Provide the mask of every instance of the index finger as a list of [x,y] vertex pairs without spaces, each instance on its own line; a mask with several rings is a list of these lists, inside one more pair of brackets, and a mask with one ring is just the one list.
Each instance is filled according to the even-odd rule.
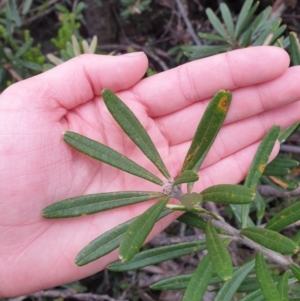
[[197,101],[212,97],[219,90],[234,90],[241,87],[253,85],[273,79],[279,76],[285,72],[289,66],[289,56],[284,50],[278,47],[261,46],[256,47],[241,49],[213,56],[203,59],[185,64],[173,69],[161,73],[143,80],[133,87],[132,90],[138,99],[148,110],[149,116],[156,117],[168,114],[181,109]]

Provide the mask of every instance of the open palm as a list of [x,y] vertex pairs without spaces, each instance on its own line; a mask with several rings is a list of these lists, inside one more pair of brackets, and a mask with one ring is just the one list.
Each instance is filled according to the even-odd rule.
[[[153,201],[75,219],[47,220],[41,216],[42,209],[48,205],[66,198],[93,193],[125,190],[162,190],[159,186],[123,172],[76,152],[63,142],[62,135],[65,130],[75,131],[110,146],[159,176],[159,172],[123,132],[110,115],[101,98],[102,88],[110,88],[132,109],[147,130],[173,177],[178,174],[197,125],[211,97],[220,89],[232,90],[233,94],[232,104],[224,125],[202,167],[200,181],[195,186],[196,192],[214,184],[225,183],[237,183],[245,177],[258,144],[268,129],[274,124],[279,124],[283,128],[299,120],[300,92],[298,85],[300,78],[300,69],[296,67],[288,69],[288,56],[282,49],[271,47],[257,47],[232,52],[196,61],[145,79],[141,79],[147,67],[147,60],[144,54],[140,53],[115,57],[91,55],[80,56],[43,74],[13,85],[1,94],[0,101],[0,239],[0,297],[17,296],[85,277],[102,269],[117,257],[116,251],[84,267],[77,267],[74,262],[75,255],[91,240],[117,225],[143,212]],[[171,215],[160,221],[151,233],[151,238],[168,225],[177,215]]]

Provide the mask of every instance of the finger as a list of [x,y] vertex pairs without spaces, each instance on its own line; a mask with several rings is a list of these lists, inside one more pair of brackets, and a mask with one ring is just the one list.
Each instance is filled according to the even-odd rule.
[[[273,80],[254,86],[241,88],[234,91],[231,106],[229,110],[224,124],[228,124],[240,120],[259,114],[264,111],[292,103],[300,99],[300,91],[299,87],[300,77],[300,67],[294,67],[288,69],[283,75]],[[203,101],[194,103],[179,111],[163,116],[155,118],[155,120],[159,126],[163,134],[168,140],[171,146],[186,141],[191,140],[198,124],[202,117],[204,111],[210,100],[210,99]]]
[[[142,78],[147,68],[148,62],[144,53],[139,52],[118,56],[96,55],[85,54],[74,58],[44,73],[37,76],[20,82],[7,89],[2,95],[5,100],[7,105],[24,107],[28,104],[36,108],[54,110],[61,108],[69,110],[82,104],[92,99],[96,95],[101,95],[102,88],[107,88],[117,91],[129,88]],[[9,91],[13,91],[12,96]]]
[[174,112],[194,102],[208,98],[214,95],[219,89],[233,90],[239,87],[247,86],[256,84],[276,78],[285,72],[289,65],[289,56],[285,51],[277,47],[269,47],[263,46],[237,50],[188,63],[173,69],[145,79],[133,87],[133,92],[137,97],[146,107],[150,116],[155,117],[160,116]]
[[[298,122],[299,116],[300,102],[296,102],[285,107],[267,111],[257,116],[254,116],[238,122],[229,124],[222,128],[207,155],[202,165],[202,168],[212,165],[226,157],[232,155],[240,150],[245,148],[261,140],[269,129],[275,124],[280,125],[282,129],[294,123]],[[179,165],[181,166],[190,145],[190,141],[171,147],[171,152],[173,157],[181,159]]]

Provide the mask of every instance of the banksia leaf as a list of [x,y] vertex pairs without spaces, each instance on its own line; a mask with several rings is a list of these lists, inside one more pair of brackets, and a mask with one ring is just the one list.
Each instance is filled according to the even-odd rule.
[[220,35],[221,36],[225,39],[227,39],[227,34],[220,20],[210,8],[208,8],[206,9],[206,13],[207,15],[209,20],[215,29]]
[[263,246],[274,251],[278,252],[282,254],[291,255],[295,254],[299,251],[299,247],[298,246],[295,242],[288,238],[274,231],[267,229],[254,227],[252,228],[246,228],[241,230],[241,235],[243,235]]
[[288,292],[289,287],[288,283],[289,277],[289,271],[286,271],[280,278],[280,279],[277,285],[277,289],[279,293],[280,299],[282,301],[289,301],[289,297]]
[[300,267],[294,264],[290,264],[292,265],[289,265],[289,267],[291,270],[293,274],[298,280],[299,282],[300,280]]
[[206,254],[202,259],[201,261],[194,272],[189,282],[182,300],[185,301],[195,301],[202,300],[208,286],[213,275],[214,269],[211,259],[209,254]]
[[170,180],[170,175],[157,150],[155,146],[150,137],[140,122],[130,109],[111,91],[108,89],[104,89],[102,92],[102,96],[106,106],[116,121],[128,136],[141,150],[166,178]]
[[231,279],[233,273],[233,269],[231,257],[224,243],[218,234],[210,220],[207,224],[205,233],[206,233],[207,248],[214,266],[215,270],[219,277],[225,281]]
[[187,154],[183,164],[182,172],[186,170],[198,170],[215,139],[225,119],[231,100],[232,96],[229,91],[219,91],[214,97],[208,106],[199,124],[190,147]]
[[218,301],[233,300],[235,294],[243,281],[246,277],[251,271],[254,267],[255,263],[254,260],[251,261],[238,268],[233,274],[232,278],[225,283],[220,289],[217,295],[214,300],[214,301]]
[[180,197],[180,201],[185,207],[189,208],[193,208],[201,203],[202,199],[202,198],[201,194],[195,193],[189,193],[185,194]]
[[299,124],[300,123],[297,123],[281,131],[280,132],[278,138],[278,139],[281,144],[285,142],[288,137],[290,137],[291,134],[298,128]]
[[223,184],[212,186],[207,188],[200,193],[202,196],[202,201],[210,201],[218,203],[235,204],[248,204],[253,201],[255,196],[255,192],[251,189],[244,186],[239,185]]
[[156,222],[158,217],[164,208],[168,201],[169,201],[170,197],[169,196],[158,201],[152,206],[142,214],[133,221],[128,228],[122,239],[120,246],[119,257],[122,262],[128,262],[136,255],[150,233]]
[[[75,263],[79,266],[85,265],[109,253],[119,247],[121,241],[124,234],[127,230],[129,226],[136,218],[134,218],[121,224],[106,232],[98,237],[92,241],[84,248],[79,252],[75,259]],[[158,218],[158,220],[173,212],[169,210],[164,209]]]
[[234,36],[234,25],[230,10],[229,10],[228,6],[224,3],[221,3],[220,6],[220,8],[223,20],[224,20],[224,24],[225,23],[230,37],[233,38]]
[[174,179],[173,186],[175,186],[184,183],[192,183],[198,181],[199,177],[198,173],[196,171],[192,170],[187,170],[183,172],[180,175]]
[[164,196],[164,194],[157,192],[130,191],[126,192],[115,192],[95,194],[88,195],[66,199],[48,206],[42,211],[42,215],[47,218],[61,218],[82,216],[95,213],[112,209],[120,207],[134,204]]
[[125,263],[118,261],[112,263],[108,266],[108,270],[121,272],[122,271],[128,271],[138,269],[149,265],[153,265],[161,262],[187,255],[194,254],[201,251],[205,250],[207,247],[205,239],[200,241],[182,243],[161,247],[159,247],[140,252],[129,262]]
[[[273,126],[267,133],[260,144],[250,167],[250,169],[246,178],[244,186],[249,188],[255,190],[258,183],[264,171],[266,166],[272,150],[274,146],[280,130],[280,126]],[[242,227],[247,227],[247,221],[249,213],[250,207],[249,205],[241,207],[242,221]]]
[[277,214],[266,224],[265,228],[270,229],[268,230],[278,231],[300,220],[300,202],[298,201],[292,205],[287,208],[286,208]]
[[259,283],[262,292],[266,300],[267,301],[281,301],[279,293],[273,280],[270,273],[269,272],[262,252],[259,252],[256,257],[256,273]]
[[296,33],[294,32],[290,32],[289,34],[289,38],[290,42],[289,49],[290,54],[293,65],[300,65],[300,46],[298,38]]
[[64,133],[64,141],[71,146],[77,150],[93,158],[124,171],[137,176],[143,178],[156,184],[162,186],[164,182],[156,176],[145,169],[131,160],[122,155],[111,148],[104,145],[94,140],[88,138],[79,134],[72,132],[68,131]]
[[[237,38],[238,38],[245,25],[249,19],[250,19],[253,14],[255,10],[254,11],[255,6],[253,7],[252,6],[253,1],[254,0],[246,0],[244,3],[242,8],[239,14],[238,20],[237,20],[236,24],[234,37]],[[250,8],[252,7],[252,9]]]
[[220,41],[225,42],[226,40],[226,39],[218,35],[213,34],[209,33],[199,32],[197,33],[200,38],[209,40],[214,41]]

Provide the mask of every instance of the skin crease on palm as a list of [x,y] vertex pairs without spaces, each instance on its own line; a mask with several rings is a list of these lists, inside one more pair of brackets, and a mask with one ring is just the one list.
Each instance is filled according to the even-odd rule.
[[[84,55],[71,60],[45,73],[12,85],[0,95],[0,257],[0,297],[19,296],[83,278],[103,269],[118,256],[116,251],[84,267],[77,267],[74,262],[75,255],[88,243],[96,237],[117,225],[141,213],[156,201],[151,201],[80,218],[53,220],[44,219],[41,215],[42,209],[48,205],[66,198],[92,193],[128,190],[148,190],[161,191],[161,187],[115,169],[78,153],[63,142],[62,133],[67,130],[74,131],[104,143],[129,157],[149,170],[159,175],[157,170],[122,132],[105,107],[101,98],[101,92],[104,87],[113,90],[134,112],[145,127],[153,140],[173,177],[178,174],[197,125],[208,102],[218,90],[224,89],[233,91],[233,99],[225,123],[202,167],[200,180],[195,186],[194,192],[215,184],[240,182],[245,176],[260,140],[272,125],[279,124],[282,129],[300,120],[300,67],[289,68],[289,56],[284,50],[274,47],[254,47],[229,52],[189,63],[142,80],[148,64],[146,56],[142,53],[118,56]],[[159,221],[148,239],[163,230],[178,215],[174,214]],[[278,143],[271,156],[275,156],[279,149]]]

